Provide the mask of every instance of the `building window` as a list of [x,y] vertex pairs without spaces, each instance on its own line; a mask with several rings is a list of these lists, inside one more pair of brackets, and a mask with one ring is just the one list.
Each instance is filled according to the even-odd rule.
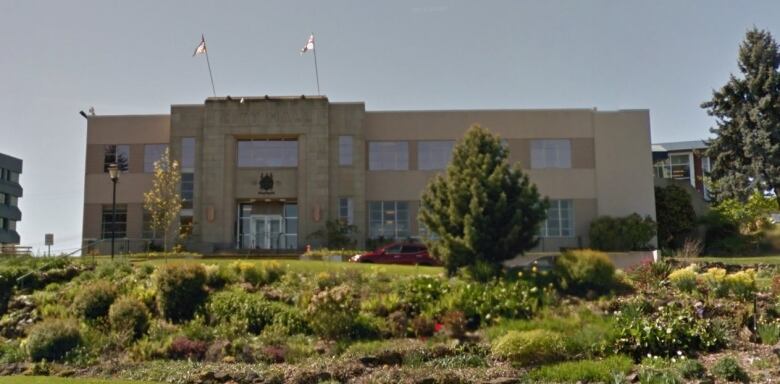
[[0,217],[0,229],[5,230],[7,230],[6,223],[6,219],[2,217]]
[[106,145],[104,148],[104,172],[108,172],[109,165],[113,164],[117,164],[119,170],[123,172],[128,171],[129,166],[129,145]]
[[353,199],[349,197],[343,197],[339,199],[339,219],[346,223],[350,225],[354,224],[353,214]]
[[[151,216],[148,211],[144,209],[142,219],[142,239],[149,239],[154,240],[162,238],[162,233],[156,233],[152,228],[152,223]],[[110,215],[109,220],[110,222]]]
[[[125,238],[127,235],[127,205],[116,205],[116,218],[115,229],[116,231],[115,238]],[[102,238],[109,239],[112,237],[112,225],[113,213],[111,205],[104,205],[102,211]]]
[[144,147],[144,173],[154,173],[154,163],[158,161],[162,158],[165,151],[168,147],[168,144],[146,144]]
[[409,237],[409,209],[408,202],[402,201],[375,201],[368,204],[369,216],[369,237],[373,239],[381,238],[388,239],[403,239]]
[[567,139],[547,139],[543,140],[531,140],[531,168],[535,169],[554,168],[571,168],[571,141]]
[[670,154],[666,159],[658,161],[654,164],[655,171],[655,175],[660,178],[669,178],[679,180],[691,180],[691,153],[685,153],[683,154]]
[[17,207],[18,205],[18,198],[17,196],[9,195],[8,196],[6,200],[7,205],[11,206],[12,207]]
[[574,236],[573,225],[573,204],[572,200],[550,200],[550,206],[547,213],[547,220],[542,224],[541,235],[543,237],[570,237]]
[[181,143],[182,147],[181,158],[181,166],[182,172],[194,172],[195,154],[195,138],[189,137],[183,137]]
[[298,235],[298,208],[297,204],[291,204],[285,204],[283,208],[284,228],[284,243],[280,246],[287,249],[297,249],[298,247],[297,243]]
[[181,189],[182,209],[193,209],[194,191],[194,173],[182,173],[181,178]]
[[0,193],[0,205],[5,205],[6,203],[6,194],[2,193]]
[[409,170],[409,165],[408,142],[397,142],[383,141],[381,142],[369,142],[369,170]]
[[353,161],[353,136],[339,136],[339,165],[343,166],[347,166],[352,165]]
[[419,170],[441,170],[446,168],[452,157],[452,153],[454,145],[454,141],[450,140],[444,141],[418,141],[418,166]]
[[298,144],[297,140],[267,140],[257,141],[243,140],[238,142],[238,167],[297,167],[298,163]]

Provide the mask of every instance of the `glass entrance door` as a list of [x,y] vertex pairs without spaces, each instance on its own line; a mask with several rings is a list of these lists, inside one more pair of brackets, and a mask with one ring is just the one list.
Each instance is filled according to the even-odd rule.
[[252,227],[253,249],[276,249],[280,247],[282,224],[282,217],[279,215],[254,215],[251,217]]

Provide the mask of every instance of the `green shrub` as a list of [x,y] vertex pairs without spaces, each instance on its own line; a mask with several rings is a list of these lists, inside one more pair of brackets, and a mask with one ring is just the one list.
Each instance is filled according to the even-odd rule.
[[617,340],[614,347],[619,351],[628,353],[638,358],[647,354],[662,356],[675,356],[678,351],[691,352],[716,350],[725,344],[726,337],[721,324],[710,319],[697,317],[694,307],[672,302],[667,305],[650,311],[646,313],[633,306],[627,306],[616,315]]
[[10,276],[3,275],[4,270],[0,270],[0,317],[6,313],[8,302],[13,294],[14,282]]
[[475,323],[495,324],[503,319],[518,319],[527,318],[535,313],[540,304],[544,292],[526,281],[520,280],[511,282],[504,280],[494,280],[486,283],[472,283],[456,285],[443,296],[437,304],[439,312],[457,311],[462,312],[467,319]]
[[285,272],[284,266],[275,261],[267,262],[260,264],[242,261],[235,261],[228,266],[232,271],[238,277],[240,281],[255,286],[273,283],[278,280]]
[[612,382],[613,377],[620,374],[628,375],[633,367],[633,360],[629,357],[622,355],[617,355],[597,360],[586,360],[558,363],[553,365],[545,366],[535,369],[530,372],[528,377],[534,382],[559,383],[565,383],[588,382],[592,383],[599,382],[605,383]]
[[[283,310],[286,306],[280,303],[269,302],[264,297],[241,290],[232,290],[215,293],[210,299],[207,305],[207,311],[211,324],[228,323],[234,324],[245,332],[260,334],[264,328],[274,322],[275,316]],[[285,324],[297,329],[304,327],[293,323],[298,318],[288,314],[283,319],[289,319],[290,324]],[[305,319],[298,321],[305,323]]]
[[73,306],[75,311],[78,316],[86,320],[96,320],[104,317],[108,315],[109,309],[117,296],[117,291],[113,284],[105,280],[99,280],[87,285],[79,291],[74,300]]
[[30,330],[26,343],[27,350],[30,357],[33,361],[47,360],[48,361],[57,361],[61,359],[70,351],[80,345],[81,341],[81,337],[78,326],[73,320],[46,320],[33,326]]
[[396,286],[396,293],[400,296],[402,305],[407,314],[414,316],[423,312],[437,302],[443,295],[449,291],[449,288],[446,281],[438,277],[423,275],[419,275],[403,280],[400,284]]
[[109,318],[112,329],[116,332],[122,331],[131,332],[135,339],[140,337],[147,331],[149,324],[149,319],[150,315],[148,309],[141,301],[128,297],[122,297],[112,304],[109,311]]
[[729,356],[722,357],[712,366],[711,371],[714,376],[730,382],[740,382],[745,383],[750,381],[749,377],[737,360]]
[[421,338],[425,338],[433,336],[436,330],[436,324],[434,320],[427,315],[421,314],[411,320],[410,325],[412,333],[417,337]]
[[728,293],[728,287],[725,282],[725,278],[727,274],[726,270],[722,268],[709,268],[706,272],[701,274],[700,278],[709,292],[717,297],[725,297]]
[[214,289],[221,289],[227,285],[234,283],[238,281],[238,277],[233,269],[223,263],[218,265],[207,265],[204,267],[206,271],[206,285]]
[[14,340],[0,341],[0,364],[9,364],[22,362],[26,359],[27,355],[23,348],[22,348],[20,344],[20,340]]
[[615,269],[614,265],[606,254],[602,252],[590,250],[574,250],[564,252],[556,260],[555,272],[559,275],[561,287],[572,294],[581,295],[585,295],[592,291],[598,293],[606,293],[615,287]]
[[697,276],[696,267],[692,265],[685,268],[675,270],[669,274],[668,278],[671,284],[681,291],[690,293],[696,290],[697,284]]
[[307,310],[309,317],[312,330],[319,336],[330,339],[339,339],[348,337],[355,322],[355,315],[359,309],[359,303],[351,288],[347,285],[340,285],[318,292],[312,297]]
[[768,323],[766,322],[759,322],[757,328],[757,332],[760,338],[762,344],[771,345],[776,345],[780,340],[780,320],[775,320],[775,322]]
[[205,268],[201,264],[191,263],[184,264],[170,264],[159,267],[155,276],[155,282],[157,290],[157,302],[160,313],[166,318],[174,322],[179,322],[191,319],[196,311],[207,298],[207,292],[205,288],[206,278]]
[[656,224],[650,216],[643,218],[638,213],[634,213],[628,216],[620,218],[615,218],[608,216],[603,216],[596,219],[591,222],[589,233],[592,247],[602,251],[632,251],[645,249],[650,241],[656,234]]
[[563,338],[559,333],[542,329],[538,329],[527,331],[511,331],[502,337],[496,340],[492,345],[492,350],[493,354],[501,358],[507,359],[522,366],[551,363],[559,360],[564,356]]
[[665,187],[655,187],[656,215],[658,223],[658,236],[659,246],[663,248],[671,248],[676,249],[682,246],[685,239],[695,228],[696,224],[696,215],[691,202],[691,196],[682,187],[675,185],[669,185]]

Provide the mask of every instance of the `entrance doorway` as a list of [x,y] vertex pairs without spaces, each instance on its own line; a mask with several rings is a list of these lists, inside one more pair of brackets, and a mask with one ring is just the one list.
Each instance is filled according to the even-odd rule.
[[252,248],[257,249],[279,249],[282,244],[282,226],[283,220],[281,215],[251,215],[252,241]]

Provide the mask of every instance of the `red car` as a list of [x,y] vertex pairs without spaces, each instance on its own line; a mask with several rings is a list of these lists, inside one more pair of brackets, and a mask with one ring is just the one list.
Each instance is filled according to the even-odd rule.
[[417,243],[392,243],[369,253],[356,255],[349,259],[351,262],[372,263],[397,264],[437,266],[442,264],[438,261],[430,256],[425,245]]

